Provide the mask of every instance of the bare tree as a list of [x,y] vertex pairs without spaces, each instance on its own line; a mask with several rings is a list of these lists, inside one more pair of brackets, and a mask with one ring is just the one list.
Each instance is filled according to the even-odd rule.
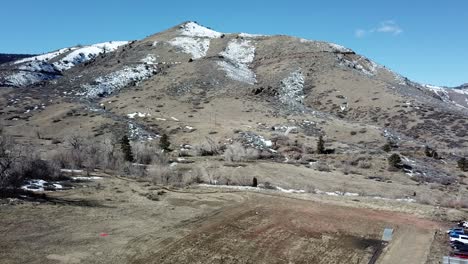
[[0,131],[0,189],[3,189],[11,187],[15,185],[21,181],[20,176],[15,173],[15,166],[19,161],[22,155],[22,151],[21,148],[17,147],[13,139],[9,136],[5,135]]

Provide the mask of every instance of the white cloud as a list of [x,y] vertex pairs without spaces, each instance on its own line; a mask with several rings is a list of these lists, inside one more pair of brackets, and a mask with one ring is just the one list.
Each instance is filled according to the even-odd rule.
[[387,20],[380,23],[380,26],[375,30],[378,32],[385,33],[389,33],[394,35],[398,35],[402,33],[403,31],[397,24],[396,22],[391,20]]
[[355,35],[357,38],[361,38],[365,36],[367,33],[367,31],[363,29],[358,29],[356,30],[355,31]]
[[363,29],[356,29],[355,32],[355,37],[360,38],[362,38],[366,36],[371,34],[376,33],[390,34],[394,36],[400,35],[403,31],[403,30],[395,21],[391,20],[381,21],[378,27],[367,30]]

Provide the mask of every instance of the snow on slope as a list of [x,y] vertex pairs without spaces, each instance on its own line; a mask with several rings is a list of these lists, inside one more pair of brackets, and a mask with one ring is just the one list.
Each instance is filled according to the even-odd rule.
[[354,55],[353,58],[345,56],[346,55],[341,54],[337,54],[337,58],[341,66],[345,66],[356,70],[366,75],[373,76],[377,73],[377,70],[383,68],[382,66],[364,57],[358,55]]
[[210,40],[214,38],[218,38],[222,36],[222,33],[217,32],[202,26],[201,26],[194,22],[189,22],[180,26],[180,28],[178,32],[180,36],[168,41],[168,43],[180,49],[183,53],[191,54],[193,59],[198,59],[206,56],[208,50],[210,45]]
[[59,61],[53,64],[55,67],[61,71],[67,70],[79,64],[90,60],[96,57],[102,53],[112,52],[119,48],[120,46],[128,44],[128,41],[109,41],[111,42],[100,43],[76,49],[74,51],[67,55]]
[[304,83],[305,85],[304,77],[301,71],[299,70],[293,72],[287,77],[281,81],[281,86],[279,92],[279,99],[281,103],[291,108],[296,110],[300,109],[303,105],[304,97]]
[[352,52],[353,52],[352,50],[340,45],[333,43],[329,42],[331,43],[328,43],[330,47],[336,51],[345,53]]
[[179,31],[181,35],[189,37],[208,38],[220,38],[222,35],[222,33],[218,32],[215,31],[202,26],[194,22],[189,22],[180,26],[180,30]]
[[203,39],[187,37],[177,37],[172,40],[168,41],[168,43],[176,47],[180,48],[182,52],[189,54],[191,54],[193,59],[198,59],[200,58],[205,57],[210,45],[210,39]]
[[5,82],[3,83],[7,86],[11,86],[18,87],[26,86],[43,81],[50,80],[55,78],[55,75],[41,73],[39,72],[21,71],[14,74],[5,77]]
[[137,84],[139,82],[147,79],[154,75],[156,69],[154,66],[146,65],[141,64],[133,67],[125,67],[121,70],[114,72],[102,77],[97,78],[94,82],[94,84],[88,84],[81,86],[85,91],[85,95],[90,98],[94,98],[109,95],[121,89],[133,84]]
[[243,33],[239,33],[238,35],[239,37],[248,38],[254,38],[267,37],[267,35],[255,34]]
[[50,73],[58,73],[58,71],[53,65],[48,63],[44,61],[38,61],[32,61],[26,64],[20,66],[17,68],[23,71],[41,72]]
[[72,50],[76,49],[76,47],[71,47],[73,48],[66,48],[62,49],[52,52],[36,56],[23,59],[15,61],[14,64],[18,64],[35,61],[47,61],[53,58]]
[[464,108],[468,108],[468,90],[466,89],[460,89],[443,87],[425,84],[421,84],[422,87],[431,92],[437,96],[444,102],[452,104],[456,106]]
[[255,48],[249,40],[231,40],[228,45],[224,51],[220,53],[226,60],[218,62],[218,65],[225,71],[227,76],[234,80],[251,84],[255,84],[256,80],[256,76],[254,72],[249,68],[249,64],[253,62],[255,54]]
[[[18,72],[5,77],[3,84],[9,86],[13,86],[18,87],[31,85],[38,82],[50,80],[59,77],[62,72],[71,68],[76,65],[92,59],[102,53],[115,51],[119,47],[128,43],[127,41],[112,41],[110,42],[100,43],[80,48],[76,47],[66,48],[53,52],[20,60],[14,62],[13,65],[19,65],[16,69]],[[68,52],[71,52],[65,56],[65,57],[54,63],[48,62],[51,60]]]

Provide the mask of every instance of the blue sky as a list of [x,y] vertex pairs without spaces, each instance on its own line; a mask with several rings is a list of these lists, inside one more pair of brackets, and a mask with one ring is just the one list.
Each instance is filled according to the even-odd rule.
[[264,1],[245,0],[227,1],[199,1],[115,0],[74,0],[4,0],[1,4],[0,28],[2,35],[0,42],[0,53],[41,53],[76,44],[88,44],[111,40],[123,40],[140,39],[188,20],[193,20],[219,31],[293,35],[309,39],[331,41],[345,46],[416,81],[431,84],[453,86],[468,82],[468,1],[464,0],[438,1],[424,0],[401,0],[383,1],[371,0],[337,1],[276,0]]

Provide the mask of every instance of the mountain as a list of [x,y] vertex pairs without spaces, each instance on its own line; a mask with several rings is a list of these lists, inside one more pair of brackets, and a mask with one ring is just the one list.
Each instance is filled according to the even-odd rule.
[[[51,138],[64,138],[73,133],[101,137],[115,133],[128,133],[133,140],[152,140],[163,134],[169,134],[174,146],[195,145],[212,136],[222,143],[240,140],[265,152],[277,153],[270,146],[273,139],[285,134],[304,145],[314,146],[318,135],[325,135],[336,152],[345,155],[364,152],[381,153],[381,148],[388,140],[409,153],[428,145],[454,160],[468,147],[467,94],[464,88],[450,89],[418,84],[351,50],[336,44],[281,35],[271,36],[242,33],[221,33],[192,22],[187,22],[138,41],[114,41],[81,47],[72,47],[0,65],[0,84],[4,86],[1,116],[7,131],[34,143],[34,131],[39,131]],[[415,177],[433,177],[441,181],[450,174],[442,165],[427,165],[424,159],[413,163],[411,175]],[[280,154],[291,161],[294,150],[285,151]]]
[[0,64],[1,64],[17,60],[29,57],[32,57],[36,55],[24,54],[0,54]]

